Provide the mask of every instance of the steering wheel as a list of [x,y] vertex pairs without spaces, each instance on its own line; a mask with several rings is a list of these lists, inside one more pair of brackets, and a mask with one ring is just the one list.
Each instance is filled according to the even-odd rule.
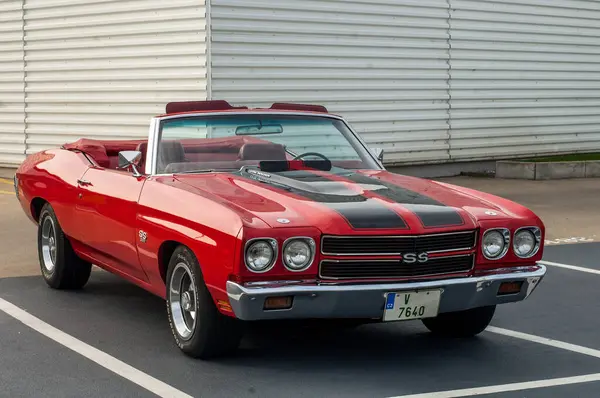
[[329,161],[329,159],[325,156],[319,153],[315,152],[307,152],[296,156],[293,160],[298,160],[306,156],[314,156],[319,157],[326,161]]

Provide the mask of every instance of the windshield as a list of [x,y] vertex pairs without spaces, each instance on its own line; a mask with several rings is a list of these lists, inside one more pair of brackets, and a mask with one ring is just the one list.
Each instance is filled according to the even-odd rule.
[[247,115],[227,115],[179,118],[162,121],[159,137],[157,168],[157,173],[172,173],[214,170],[227,170],[238,169],[246,165],[256,165],[264,161],[291,160],[329,160],[334,167],[346,169],[374,169],[378,168],[372,157],[351,132],[343,121],[332,118],[317,116],[278,115],[262,114],[249,114]]

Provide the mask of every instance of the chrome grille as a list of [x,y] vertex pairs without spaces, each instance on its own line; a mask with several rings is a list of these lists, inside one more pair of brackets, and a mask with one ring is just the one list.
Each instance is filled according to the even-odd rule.
[[378,260],[322,260],[320,264],[320,276],[324,279],[374,279],[397,278],[407,278],[445,274],[460,273],[465,273],[470,271],[474,264],[474,254],[469,255],[451,256],[431,258],[425,263],[417,263],[409,264],[403,263],[400,259]]
[[321,250],[324,255],[338,256],[371,255],[400,255],[406,252],[426,252],[430,253],[466,250],[472,249],[475,245],[476,241],[476,231],[410,236],[323,236]]

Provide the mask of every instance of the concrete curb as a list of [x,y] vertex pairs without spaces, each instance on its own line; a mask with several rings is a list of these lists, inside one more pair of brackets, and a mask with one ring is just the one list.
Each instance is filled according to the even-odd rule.
[[17,168],[0,167],[0,178],[8,179],[12,180],[14,176],[17,169]]
[[513,179],[542,180],[562,179],[583,178],[596,178],[600,177],[600,160],[595,160],[591,161],[553,162],[500,161],[496,162],[496,178]]

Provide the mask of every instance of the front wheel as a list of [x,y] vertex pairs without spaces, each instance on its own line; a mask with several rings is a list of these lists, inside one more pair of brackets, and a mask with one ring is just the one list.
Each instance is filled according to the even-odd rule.
[[234,352],[238,347],[243,334],[239,321],[221,314],[216,307],[203,279],[199,264],[194,254],[186,246],[180,246],[174,252],[169,263],[166,281],[167,311],[171,330],[177,345],[187,355],[196,358],[207,359],[224,355]]
[[40,213],[38,229],[38,253],[41,271],[43,277],[46,283],[51,287],[57,289],[79,289],[83,287],[89,279],[91,272],[92,264],[83,260],[76,255],[68,239],[64,234],[53,209],[48,202],[43,207]]
[[423,324],[432,332],[435,334],[452,337],[472,337],[484,331],[489,325],[495,313],[496,305],[492,306],[480,307],[458,312],[443,313],[434,318],[426,318],[422,320]]

